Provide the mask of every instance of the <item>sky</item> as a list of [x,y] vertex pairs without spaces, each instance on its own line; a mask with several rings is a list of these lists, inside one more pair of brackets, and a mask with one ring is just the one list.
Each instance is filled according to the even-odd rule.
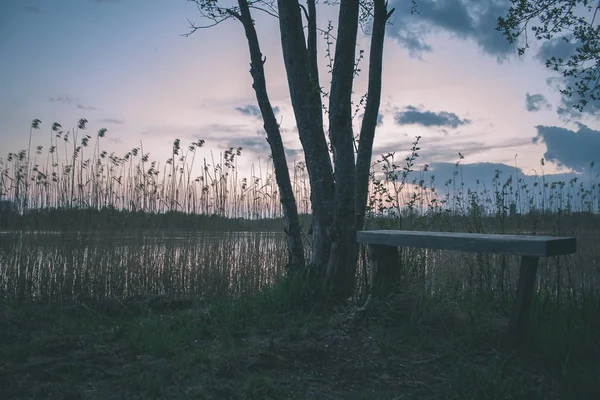
[[[249,72],[249,56],[242,26],[231,20],[209,29],[201,29],[188,37],[182,36],[190,31],[188,20],[198,24],[204,23],[194,3],[184,0],[0,0],[0,157],[27,148],[31,121],[38,117],[43,123],[34,134],[33,144],[48,147],[51,124],[59,121],[64,130],[75,128],[79,119],[88,119],[88,133],[93,137],[100,128],[108,129],[102,146],[121,155],[142,143],[151,158],[163,162],[169,157],[174,139],[179,138],[184,146],[201,138],[207,142],[200,155],[208,157],[232,147],[244,147],[239,163],[242,172],[269,156]],[[496,168],[531,175],[541,172],[540,159],[545,157],[544,173],[564,179],[576,176],[587,177],[599,171],[589,168],[592,161],[600,162],[600,102],[592,103],[584,113],[573,112],[571,99],[563,99],[558,91],[563,78],[543,65],[548,55],[564,55],[573,50],[561,42],[533,43],[524,57],[495,29],[497,18],[506,14],[508,0],[417,0],[418,14],[410,14],[410,0],[390,0],[390,7],[397,7],[388,27],[385,45],[382,102],[374,149],[374,158],[395,150],[402,160],[417,135],[421,136],[419,164],[429,164],[442,181],[451,174],[461,152],[466,180],[492,179]],[[277,19],[264,14],[254,14],[263,53],[269,94],[281,125],[289,163],[302,161],[303,154],[297,135],[282,58]],[[354,89],[356,101],[366,92],[368,61],[365,56]],[[319,6],[319,26],[325,30],[329,19],[336,23],[336,7]],[[321,84],[329,84],[324,40],[320,40]],[[370,37],[367,33],[359,32],[359,46],[367,56]],[[358,111],[355,124],[358,130],[361,115]]]

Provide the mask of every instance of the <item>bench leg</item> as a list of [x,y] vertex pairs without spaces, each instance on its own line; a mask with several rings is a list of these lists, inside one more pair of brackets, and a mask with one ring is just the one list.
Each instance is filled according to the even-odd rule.
[[366,303],[364,307],[368,307],[374,299],[381,299],[387,294],[391,287],[397,283],[401,274],[400,267],[400,261],[398,248],[394,246],[376,245],[368,245],[370,265],[369,288],[370,292]]
[[524,341],[529,325],[529,318],[530,308],[536,280],[539,257],[531,256],[522,256],[518,283],[516,303],[511,320],[509,328],[509,341],[514,344],[519,344]]

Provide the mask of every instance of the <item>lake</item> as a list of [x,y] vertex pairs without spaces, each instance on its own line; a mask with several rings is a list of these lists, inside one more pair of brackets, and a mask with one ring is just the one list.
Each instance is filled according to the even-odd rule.
[[283,275],[287,257],[284,234],[268,232],[241,232],[213,233],[174,231],[98,232],[89,233],[67,232],[15,232],[5,231],[0,233],[0,293],[9,298],[52,299],[77,296],[88,298],[117,297],[141,295],[183,294],[208,296],[219,295],[236,295],[256,291]]
[[[102,232],[82,233],[74,232],[6,231],[0,232],[0,299],[32,299],[50,302],[76,297],[93,299],[159,295],[210,296],[236,296],[256,292],[284,275],[287,261],[287,252],[284,234],[276,232],[231,232],[223,233],[205,232],[140,230],[124,232]],[[520,258],[457,252],[416,249],[404,249],[402,254],[403,266],[403,279],[421,284],[424,291],[431,293],[450,287],[459,295],[486,292],[501,296],[514,294]],[[578,252],[570,256],[541,258],[538,276],[538,290],[555,299],[592,294],[600,285],[600,249],[597,231],[577,232]],[[365,268],[359,262],[357,283],[361,293],[365,281]],[[367,255],[360,260],[369,261]]]

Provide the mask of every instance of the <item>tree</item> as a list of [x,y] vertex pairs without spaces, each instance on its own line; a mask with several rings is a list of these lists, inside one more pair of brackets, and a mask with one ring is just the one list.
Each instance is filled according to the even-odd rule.
[[537,41],[548,40],[555,38],[571,44],[575,51],[566,59],[554,55],[546,60],[546,66],[562,73],[567,80],[565,88],[560,92],[567,97],[576,95],[574,107],[581,112],[592,101],[600,101],[600,27],[596,18],[600,8],[600,1],[586,0],[510,0],[511,5],[505,17],[499,17],[497,27],[512,44],[524,34],[525,38],[525,44],[517,50],[521,56],[529,47],[527,32],[529,27]]
[[[289,254],[289,266],[296,268],[304,265],[305,261],[300,222],[289,174],[281,133],[266,88],[266,81],[263,64],[267,61],[263,58],[258,38],[250,12],[250,7],[262,2],[243,0],[238,1],[238,7],[219,8],[217,0],[199,0],[195,2],[203,15],[215,22],[213,26],[230,18],[234,18],[242,23],[247,40],[251,62],[250,72],[253,79],[253,86],[261,113],[267,138],[271,151],[276,179],[279,188],[280,198],[284,216],[284,230],[286,235]],[[264,3],[264,11],[274,13],[275,9]],[[191,34],[199,28],[193,26]]]
[[[262,0],[237,0],[237,6],[220,6],[218,0],[189,0],[196,3],[201,14],[212,22],[207,26],[196,26],[191,23],[190,35],[200,28],[213,26],[232,18],[241,22],[245,30],[251,57],[251,72],[254,82],[254,87],[274,161],[276,177],[280,189],[289,245],[296,245],[295,237],[300,234],[300,227],[291,223],[297,214],[294,195],[286,196],[283,191],[290,185],[286,162],[278,126],[275,122],[266,92],[263,65],[265,61],[261,54],[251,14],[251,10],[265,12],[278,18],[284,62],[292,104],[300,139],[304,152],[311,188],[313,224],[313,237],[310,264],[324,272],[326,286],[334,298],[344,299],[353,291],[357,260],[356,230],[363,227],[366,204],[373,142],[380,102],[383,47],[386,23],[394,11],[387,11],[387,0],[340,0],[339,5],[338,23],[328,108],[329,136],[333,157],[332,164],[323,124],[323,90],[319,83],[317,56],[317,9],[315,0],[307,0],[302,4],[297,0]],[[359,24],[369,19],[373,22],[369,63],[367,100],[359,138],[358,152],[355,156],[352,120],[352,92],[355,75],[357,35]]]

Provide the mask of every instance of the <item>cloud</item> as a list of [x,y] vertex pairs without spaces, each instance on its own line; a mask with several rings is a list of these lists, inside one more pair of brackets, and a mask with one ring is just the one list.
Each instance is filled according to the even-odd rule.
[[565,40],[562,36],[561,38],[556,38],[543,42],[538,51],[535,57],[540,61],[544,63],[548,60],[553,57],[560,59],[566,60],[576,53],[576,48],[579,46],[574,42],[569,42]]
[[[589,116],[600,119],[600,99],[592,100],[590,98],[582,113],[573,107],[580,102],[581,98],[576,92],[570,96],[561,95],[561,104],[556,109],[557,114],[564,120],[579,119],[585,116]],[[544,64],[553,57],[567,61],[572,55],[576,54],[576,50],[579,45],[577,42],[571,42],[565,41],[562,37],[543,42],[536,55],[537,59]],[[565,77],[559,72],[559,76],[555,76],[547,79],[546,81],[549,86],[556,91],[560,91],[569,87],[576,89],[577,83],[581,83],[580,76],[569,76]]]
[[526,93],[526,99],[525,104],[527,111],[532,112],[540,111],[542,108],[549,109],[552,107],[547,101],[543,94],[535,94],[531,95],[528,93]]
[[[416,168],[409,174],[406,180],[407,184],[418,183],[421,179],[428,188],[434,187],[440,199],[449,196],[451,202],[455,195],[460,196],[461,192],[466,196],[470,190],[479,194],[480,200],[485,202],[486,198],[492,201],[487,206],[493,207],[494,201],[494,190],[495,178],[501,187],[507,183],[515,190],[520,192],[522,197],[521,202],[521,207],[528,207],[526,204],[533,194],[526,194],[527,189],[531,190],[535,185],[542,182],[541,170],[531,169],[527,171],[504,163],[490,163],[484,162],[478,163],[434,162],[429,164],[426,172],[423,167]],[[569,172],[570,173],[544,174],[544,182],[551,184],[555,182],[569,182],[575,177],[589,188],[589,183],[584,179],[585,175]],[[382,171],[375,166],[376,174]]]
[[[253,134],[238,136],[227,136],[221,138],[221,144],[228,148],[231,147],[235,148],[242,147],[245,152],[253,153],[254,155],[266,158],[271,156],[271,149],[264,132],[258,131]],[[298,149],[286,147],[284,150],[288,162],[301,159],[303,160],[304,158],[302,149]]]
[[433,48],[428,44],[423,41],[423,36],[430,32],[421,24],[418,28],[412,27],[413,31],[407,31],[411,28],[399,29],[394,33],[392,33],[400,44],[406,49],[407,49],[411,57],[421,59],[422,54],[432,52]]
[[222,137],[235,136],[239,136],[240,133],[246,132],[250,129],[247,125],[243,124],[209,124],[203,126],[199,128],[190,128],[187,130],[192,130],[194,131],[193,135],[194,139],[197,136],[201,138],[208,139],[215,139],[217,140]]
[[[557,113],[562,119],[567,120],[573,119],[576,120],[580,119],[584,116],[594,117],[592,118],[600,119],[600,99],[592,100],[590,98],[587,104],[584,108],[582,113],[573,107],[578,104],[582,97],[576,93],[574,93],[570,96],[561,96],[561,102],[557,109]],[[576,89],[576,83],[581,82],[576,76],[570,76],[565,78],[561,77],[555,79],[553,83],[561,85],[555,89],[561,89],[569,87]]]
[[228,147],[241,147],[246,150],[261,155],[265,155],[270,154],[270,148],[265,137],[258,136],[253,136],[234,138],[225,142]]
[[[448,192],[452,195],[452,191],[462,189],[466,194],[469,189],[480,194],[487,189],[489,196],[493,197],[494,178],[498,177],[498,181],[502,186],[510,180],[515,191],[518,187],[527,186],[530,190],[537,181],[539,185],[541,178],[541,171],[531,170],[526,172],[520,168],[502,163],[459,163],[454,163],[429,163],[429,170],[425,172],[421,171],[413,172],[409,177],[409,183],[414,179],[423,179],[425,184],[430,185],[434,176],[434,185],[439,195],[443,197]],[[546,183],[559,182],[568,182],[574,178],[582,179],[582,175],[575,173],[561,173],[557,174],[545,174],[544,179]],[[451,182],[455,183],[446,188],[445,184]]]
[[155,127],[149,128],[142,132],[142,136],[176,137],[182,139],[190,139],[194,140],[203,139],[207,141],[207,145],[216,145],[221,148],[242,147],[247,150],[250,150],[258,154],[270,154],[270,148],[266,140],[266,135],[245,124],[208,124],[199,127],[189,126],[171,126]]
[[86,110],[98,110],[97,108],[90,106],[86,106],[81,104],[78,100],[71,97],[67,95],[56,95],[58,96],[53,96],[49,97],[48,101],[54,103],[60,103],[69,105],[74,104],[76,104],[77,109]]
[[77,108],[83,110],[98,110],[97,108],[90,106],[86,106],[81,104],[77,104]]
[[[530,139],[513,139],[502,142],[494,143],[490,144],[475,140],[457,141],[449,141],[444,137],[427,136],[421,139],[419,145],[421,149],[419,152],[419,162],[428,163],[444,163],[442,162],[454,163],[459,160],[459,153],[463,154],[467,159],[471,156],[496,150],[503,149],[515,149],[516,152],[519,147],[532,143]],[[403,154],[402,158],[407,154],[412,145],[415,137],[406,137],[401,140],[397,140],[391,143],[381,144],[375,147],[373,151],[375,158],[379,158],[381,154],[387,154],[393,152],[397,152]]]
[[[271,150],[265,134],[257,131],[253,136],[252,134],[245,136],[233,136],[221,138],[220,144],[227,148],[234,147],[232,148],[242,147],[244,153],[251,153],[253,158],[257,157],[267,158],[271,156]],[[300,161],[304,160],[303,150],[286,147],[284,150],[287,162]]]
[[[490,184],[497,174],[503,184],[511,175],[515,176],[518,174],[523,177],[526,174],[521,170],[503,163],[493,163],[483,162],[481,163],[461,164],[453,163],[431,163],[429,173],[429,181],[433,175],[438,186],[441,186],[450,180],[456,179],[456,184],[464,183],[467,188],[475,189],[478,183]],[[454,174],[458,170],[460,174]]]
[[242,124],[208,124],[201,126],[191,126],[169,125],[149,127],[139,133],[143,136],[152,137],[165,137],[195,140],[202,139],[209,141],[213,140],[218,143],[223,138],[232,138],[246,135],[249,130],[249,126]]
[[[225,149],[243,147],[242,154],[251,154],[247,159],[253,161],[258,157],[265,159],[271,155],[270,147],[267,141],[265,132],[247,124],[220,124],[209,124],[201,126],[181,126],[167,125],[159,127],[155,126],[149,128],[141,132],[141,136],[148,137],[171,138],[180,138],[182,141],[204,139],[206,142],[206,148],[213,148]],[[294,142],[288,143],[286,140],[286,134],[294,132],[291,130],[282,129],[282,134],[285,146],[285,151],[288,162],[304,160],[303,152]]]
[[53,96],[49,97],[48,101],[50,102],[68,104],[72,104],[75,102],[74,101],[70,96],[64,95],[59,95],[57,96]]
[[24,9],[25,12],[31,14],[41,14],[41,10],[37,7],[33,6],[25,6]]
[[103,119],[98,119],[98,122],[113,124],[122,124],[126,121],[120,119],[112,118],[101,118]]
[[252,116],[257,118],[261,118],[261,113],[259,108],[257,107],[259,106],[251,105],[247,105],[243,107],[236,107],[235,110],[247,116]]
[[[271,156],[271,149],[266,137],[266,133],[262,130],[254,130],[246,125],[232,125],[213,124],[200,128],[195,135],[195,136],[209,140],[214,140],[216,144],[225,148],[232,148],[242,147],[244,153],[250,153],[254,156],[266,158]],[[303,150],[286,144],[285,137],[286,132],[293,133],[284,129],[281,132],[284,137],[285,152],[288,163],[295,161],[304,161],[304,155]]]
[[[383,115],[379,113],[378,113],[376,126],[382,126],[383,124]],[[361,121],[364,117],[364,113],[362,113],[358,116]]]
[[516,50],[516,45],[509,43],[502,33],[496,30],[498,17],[506,14],[509,7],[509,0],[417,0],[416,5],[417,13],[411,13],[412,2],[404,0],[392,0],[389,6],[397,9],[395,20],[389,31],[391,35],[397,39],[402,46],[408,49],[411,56],[417,56],[425,52],[432,50],[432,46],[425,41],[424,37],[430,33],[445,32],[458,38],[472,40],[487,54],[495,56],[501,61]]
[[[262,119],[262,115],[260,110],[258,106],[254,105],[246,105],[243,107],[236,107],[235,110],[247,116],[251,116],[260,119]],[[280,108],[277,106],[273,107],[272,108],[272,109],[275,115],[279,114]]]
[[459,126],[464,125],[471,124],[472,121],[468,119],[461,119],[454,113],[443,111],[437,113],[429,111],[422,111],[413,106],[407,106],[404,111],[399,111],[395,113],[394,118],[396,123],[400,125],[406,125],[415,124],[427,127],[436,126],[450,127],[455,129]]
[[287,161],[290,162],[295,160],[298,161],[303,161],[304,159],[304,154],[302,149],[298,149],[286,148],[285,151]]
[[600,131],[593,130],[578,122],[578,130],[574,131],[555,126],[536,126],[538,134],[532,140],[533,143],[542,143],[546,144],[547,149],[544,154],[544,158],[549,161],[557,163],[557,165],[566,167],[574,170],[580,172],[587,170],[591,162],[600,161]]

